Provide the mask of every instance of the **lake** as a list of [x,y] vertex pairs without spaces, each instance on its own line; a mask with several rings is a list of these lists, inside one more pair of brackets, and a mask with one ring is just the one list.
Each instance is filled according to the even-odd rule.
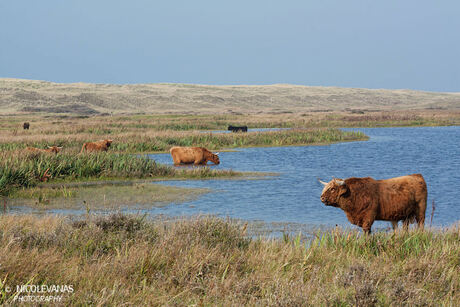
[[[200,187],[211,188],[214,192],[204,195],[193,201],[180,204],[174,204],[161,208],[152,208],[147,211],[152,214],[181,215],[212,214],[247,220],[258,220],[266,222],[302,224],[328,227],[337,225],[350,226],[343,211],[337,208],[323,206],[319,199],[323,187],[316,178],[328,181],[334,176],[340,178],[371,176],[376,179],[383,179],[415,173],[422,173],[428,185],[428,205],[425,224],[429,225],[433,199],[436,207],[432,225],[441,226],[449,225],[460,220],[460,206],[457,201],[460,197],[460,126],[449,127],[381,128],[343,129],[361,131],[370,136],[370,141],[342,143],[323,146],[306,146],[250,148],[239,149],[235,152],[221,152],[220,156],[221,164],[212,168],[243,171],[274,172],[280,175],[268,179],[256,180],[212,180],[163,182],[163,184],[185,187]],[[159,163],[172,164],[172,160],[169,154],[148,155]],[[388,227],[390,222],[376,222],[373,227]]]

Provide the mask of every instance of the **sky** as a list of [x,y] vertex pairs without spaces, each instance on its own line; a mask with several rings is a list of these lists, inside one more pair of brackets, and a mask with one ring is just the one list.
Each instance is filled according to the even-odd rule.
[[0,77],[34,79],[66,83],[71,82],[114,83],[120,84],[135,83],[261,84],[287,83],[301,85],[401,89],[460,92],[460,1],[392,0],[379,1],[361,0],[272,1],[268,0],[199,1],[103,0],[44,0],[40,1],[0,0]]

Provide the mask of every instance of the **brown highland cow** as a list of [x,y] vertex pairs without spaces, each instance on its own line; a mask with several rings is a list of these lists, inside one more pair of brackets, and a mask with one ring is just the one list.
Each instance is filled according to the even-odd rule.
[[171,147],[170,152],[174,162],[174,165],[187,164],[202,165],[206,165],[208,161],[210,161],[217,165],[221,162],[220,161],[217,153],[214,154],[205,148],[201,147]]
[[345,212],[348,219],[352,224],[362,227],[364,232],[370,233],[373,222],[377,220],[391,221],[394,229],[397,228],[398,221],[402,220],[405,229],[407,229],[409,224],[415,220],[417,221],[419,227],[423,229],[427,202],[427,187],[424,179],[421,173],[382,180],[376,180],[369,177],[363,178],[333,179],[328,183],[320,181],[324,186],[321,196],[321,201],[327,206],[332,206],[341,208]]
[[104,140],[100,140],[102,141],[84,143],[83,145],[80,153],[84,152],[84,151],[88,152],[101,151],[107,151],[113,141],[108,139]]

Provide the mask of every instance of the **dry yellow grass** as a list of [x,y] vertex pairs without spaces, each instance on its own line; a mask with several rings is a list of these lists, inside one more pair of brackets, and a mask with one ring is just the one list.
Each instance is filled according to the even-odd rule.
[[358,233],[335,230],[318,234],[317,238],[305,245],[298,238],[270,239],[249,239],[245,233],[245,226],[220,219],[209,217],[173,221],[145,221],[143,217],[116,215],[105,217],[89,216],[83,220],[73,222],[66,218],[49,216],[25,216],[0,216],[0,304],[11,304],[17,297],[27,295],[16,291],[18,285],[71,285],[74,291],[62,294],[63,300],[60,305],[209,306],[452,306],[460,305],[460,230],[458,225],[447,229],[429,229],[423,232],[413,231],[406,233],[377,233],[371,236],[363,236]]

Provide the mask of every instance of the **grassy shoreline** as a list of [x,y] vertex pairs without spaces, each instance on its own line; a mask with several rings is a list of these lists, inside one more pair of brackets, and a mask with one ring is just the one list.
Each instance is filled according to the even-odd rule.
[[[414,230],[407,233],[376,233],[370,236],[364,236],[356,232],[333,230],[320,233],[307,245],[296,237],[286,236],[282,239],[248,239],[245,225],[212,217],[190,218],[172,222],[148,221],[142,216],[113,215],[109,216],[88,216],[82,220],[51,216],[38,217],[29,215],[13,216],[0,216],[0,304],[11,304],[19,294],[16,290],[16,285],[72,285],[74,292],[63,294],[63,305],[168,305],[187,306],[191,305],[290,306],[318,305],[333,306],[396,306],[404,305],[455,306],[460,304],[460,226],[456,225],[444,230],[427,229],[423,232]],[[14,290],[7,293],[6,287]]]
[[42,181],[46,181],[48,175],[50,182],[76,181],[97,179],[101,180],[127,178],[127,179],[160,178],[193,179],[241,176],[243,173],[230,170],[213,170],[208,167],[188,169],[179,169],[164,165],[158,164],[153,160],[143,157],[135,157],[127,155],[111,153],[103,153],[84,155],[77,155],[66,153],[62,153],[55,155],[40,153],[8,152],[1,152],[0,157],[0,195],[7,195],[18,188],[25,188],[37,186]]

